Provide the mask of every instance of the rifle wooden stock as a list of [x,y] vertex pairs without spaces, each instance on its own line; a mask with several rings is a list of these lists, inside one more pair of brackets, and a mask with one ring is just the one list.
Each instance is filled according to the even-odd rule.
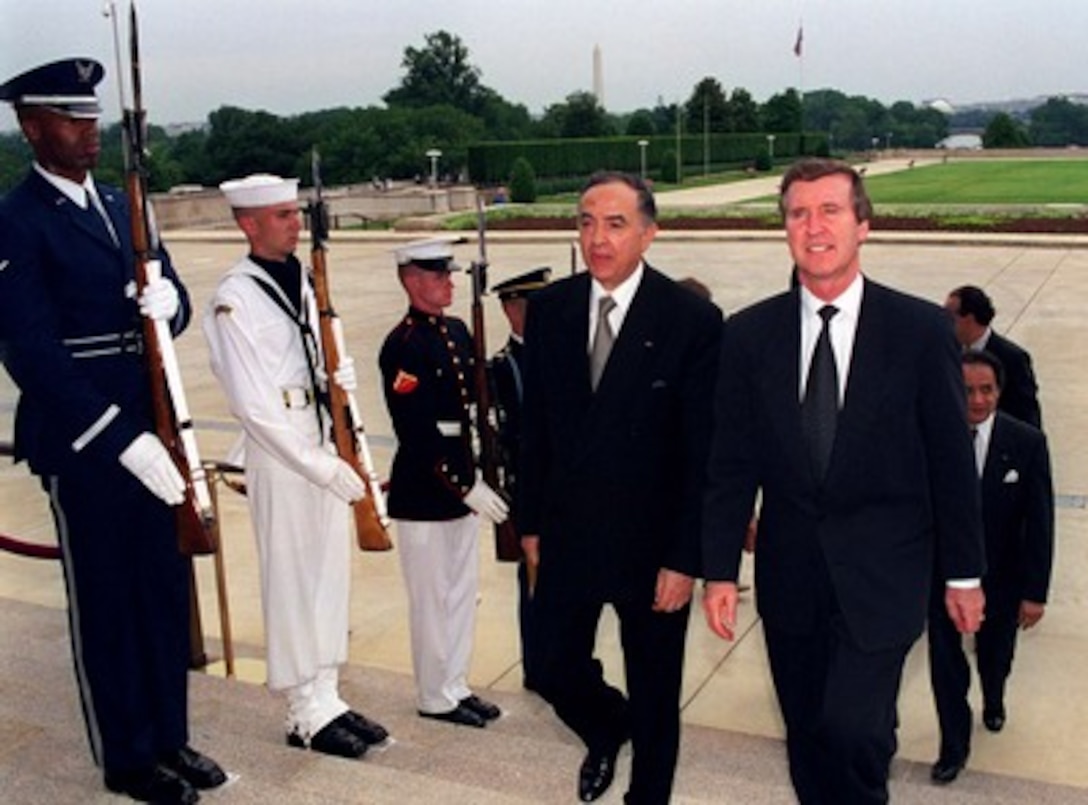
[[[487,374],[487,354],[483,297],[487,287],[486,273],[485,218],[482,201],[478,195],[477,199],[478,219],[478,232],[480,243],[480,259],[472,264],[470,270],[472,277],[472,327],[474,362],[474,381],[476,401],[476,426],[479,445],[479,466],[482,478],[494,491],[504,494],[499,478],[500,450],[497,430],[491,419],[492,406],[489,380]],[[515,562],[522,558],[520,539],[513,516],[494,526],[496,557],[498,561]]]
[[[358,473],[367,487],[367,495],[353,504],[357,544],[362,551],[386,551],[393,547],[387,528],[387,518],[384,513],[384,497],[365,444],[365,438],[353,398],[332,379],[340,361],[342,337],[338,331],[339,319],[332,307],[328,281],[324,247],[316,234],[311,259],[314,288],[319,314],[319,326],[333,428],[333,437],[338,455]],[[312,224],[313,232],[319,232],[321,224]],[[312,219],[316,219],[323,211],[313,212]]]
[[[144,317],[142,321],[144,348],[150,381],[156,434],[171,456],[185,482],[185,500],[176,508],[179,549],[185,555],[216,553],[218,545],[215,517],[205,471],[199,457],[192,423],[188,410],[169,323]],[[158,279],[161,267],[153,252],[149,211],[146,203],[145,132],[145,114],[142,108],[137,18],[135,4],[130,5],[130,64],[133,99],[132,109],[125,108],[122,91],[123,125],[125,140],[125,182],[130,208],[131,235],[134,253],[137,299],[151,281]]]

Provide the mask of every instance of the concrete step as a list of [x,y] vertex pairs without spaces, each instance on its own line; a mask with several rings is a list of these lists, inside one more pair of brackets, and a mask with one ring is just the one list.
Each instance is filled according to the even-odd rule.
[[[268,805],[272,803],[353,803],[411,805],[415,803],[471,803],[477,805],[577,802],[575,776],[583,749],[538,697],[528,692],[486,691],[486,696],[504,707],[504,716],[483,731],[429,722],[415,715],[412,679],[402,674],[360,665],[344,669],[342,691],[349,703],[389,727],[394,742],[359,761],[342,760],[289,748],[284,743],[281,702],[261,685],[199,673],[190,675],[192,744],[220,761],[237,779],[228,786],[203,797],[209,803]],[[72,680],[65,615],[55,609],[0,598],[0,782],[6,801],[34,805],[119,801],[104,790],[89,757]],[[674,799],[675,803],[789,803],[793,801],[782,743],[774,739],[685,725]],[[896,803],[1088,803],[1088,791],[969,771],[952,787],[938,791],[929,783],[927,766],[898,760],[893,772],[892,797]],[[622,803],[631,750],[623,749],[616,782],[600,803]]]

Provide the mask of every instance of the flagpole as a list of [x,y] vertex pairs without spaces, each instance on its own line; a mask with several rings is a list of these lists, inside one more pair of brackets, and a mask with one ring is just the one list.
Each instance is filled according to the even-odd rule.
[[800,127],[799,138],[799,156],[805,156],[805,126],[804,65],[803,28],[803,15],[799,20],[798,30],[794,48],[794,54],[798,58],[799,80]]

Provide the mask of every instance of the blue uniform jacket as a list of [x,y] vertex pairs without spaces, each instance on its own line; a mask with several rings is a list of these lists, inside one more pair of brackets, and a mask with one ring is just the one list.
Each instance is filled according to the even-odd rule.
[[[149,382],[142,346],[141,319],[135,300],[126,296],[126,287],[134,278],[134,258],[127,199],[117,188],[95,185],[119,241],[116,245],[93,205],[84,211],[33,170],[28,177],[0,201],[0,339],[5,341],[5,364],[21,391],[15,426],[16,460],[27,459],[36,475],[56,474],[64,470],[93,468],[95,462],[115,460],[140,432],[153,430]],[[181,304],[171,328],[176,335],[188,322],[191,303],[164,250],[159,251],[163,272],[178,288]]]

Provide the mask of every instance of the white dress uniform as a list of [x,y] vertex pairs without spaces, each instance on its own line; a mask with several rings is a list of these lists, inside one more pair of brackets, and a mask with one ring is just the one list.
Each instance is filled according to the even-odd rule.
[[[308,737],[349,709],[337,692],[337,670],[347,657],[351,547],[349,506],[327,488],[341,463],[327,437],[328,412],[320,411],[313,382],[313,367],[321,367],[318,339],[304,339],[299,327],[256,281],[261,280],[293,308],[269,273],[247,257],[234,266],[221,281],[205,313],[203,324],[211,355],[211,364],[244,431],[244,462],[248,501],[258,546],[267,650],[269,688],[288,695],[288,730]],[[316,328],[317,312],[313,289],[302,276],[302,317]]]

